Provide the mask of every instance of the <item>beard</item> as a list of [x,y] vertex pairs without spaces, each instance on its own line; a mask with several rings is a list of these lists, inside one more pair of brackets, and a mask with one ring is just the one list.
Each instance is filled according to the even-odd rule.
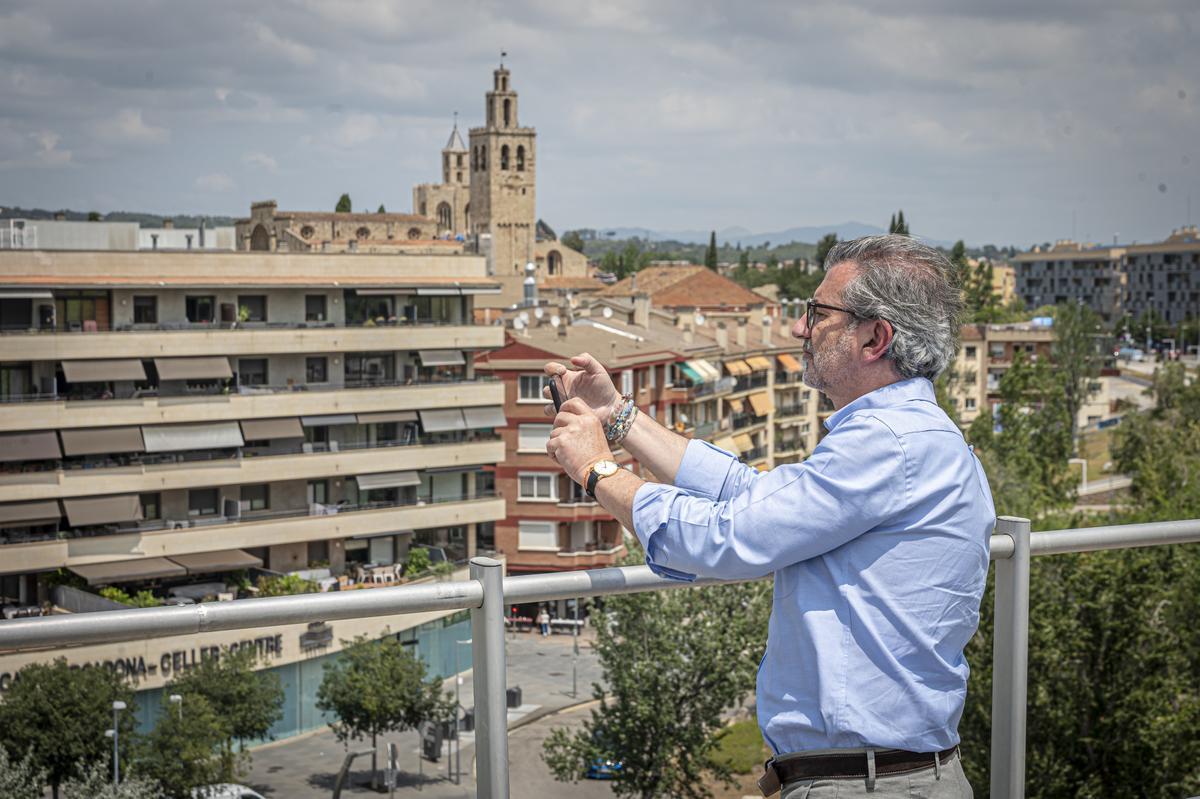
[[809,387],[827,394],[830,387],[835,387],[842,383],[850,366],[854,339],[853,335],[842,334],[833,341],[825,340],[820,348],[814,348],[810,338],[803,351],[805,358],[802,380]]

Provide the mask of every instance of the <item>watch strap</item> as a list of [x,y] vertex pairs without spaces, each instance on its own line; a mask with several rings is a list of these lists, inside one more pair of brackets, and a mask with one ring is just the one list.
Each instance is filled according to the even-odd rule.
[[588,497],[595,500],[595,490],[599,480],[600,476],[594,465],[589,468],[585,482],[585,492]]

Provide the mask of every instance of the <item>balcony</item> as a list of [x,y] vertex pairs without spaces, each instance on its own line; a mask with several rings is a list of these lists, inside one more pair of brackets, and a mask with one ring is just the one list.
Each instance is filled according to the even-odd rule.
[[731,426],[733,430],[741,430],[758,425],[766,424],[767,416],[758,416],[747,413],[741,413],[739,414],[733,414],[731,418]]
[[421,436],[409,442],[378,442],[372,445],[339,446],[336,451],[306,452],[298,441],[299,450],[280,454],[243,457],[194,453],[194,460],[182,459],[156,463],[133,463],[122,466],[46,471],[31,471],[0,474],[0,502],[51,500],[60,498],[148,492],[311,479],[334,476],[349,476],[396,470],[401,459],[405,469],[424,469],[499,463],[505,459],[504,443],[498,435],[476,433],[462,440],[439,443],[433,436]]
[[743,463],[752,464],[767,458],[768,454],[767,446],[758,446],[741,453],[739,458]]
[[803,383],[801,372],[776,371],[774,381],[776,386],[787,385],[799,385]]
[[779,404],[776,406],[775,417],[775,421],[778,422],[785,418],[796,416],[805,416],[808,412],[808,406],[807,402],[799,402],[801,403]]
[[765,372],[757,372],[747,375],[736,378],[736,382],[732,393],[738,393],[764,387],[768,385],[768,374]]
[[681,391],[683,395],[680,399],[688,401],[692,401],[703,398],[711,398],[725,395],[735,391],[736,381],[734,377],[723,377],[718,380],[699,383],[691,382],[681,378],[673,385],[673,389]]
[[0,572],[18,574],[79,565],[223,550],[307,542],[500,520],[505,516],[505,500],[493,492],[479,492],[469,496],[418,499],[407,503],[381,503],[325,508],[318,512],[307,508],[258,513],[237,518],[219,516],[190,520],[188,526],[168,526],[166,521],[144,523],[135,529],[83,535],[64,533],[38,540],[5,540]]
[[106,398],[66,400],[48,395],[19,395],[0,400],[8,403],[0,417],[0,432],[152,424],[243,420],[247,419],[332,414],[366,413],[504,404],[504,386],[498,380],[488,377],[423,383],[372,382],[349,385],[315,385],[254,388],[246,393],[199,393],[180,396],[159,396],[151,394],[129,398]]
[[2,337],[6,360],[33,361],[109,358],[140,358],[200,356],[217,354],[231,356],[432,349],[493,349],[503,346],[503,329],[499,327],[428,322],[415,324],[335,327],[320,323],[249,323],[230,329],[211,324],[177,323],[182,327],[136,326],[130,330],[91,332],[40,330],[5,331]]

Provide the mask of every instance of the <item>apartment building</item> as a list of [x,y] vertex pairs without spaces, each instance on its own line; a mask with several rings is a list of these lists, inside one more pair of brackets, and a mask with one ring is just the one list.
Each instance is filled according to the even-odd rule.
[[1030,252],[1020,254],[1015,258],[1016,292],[1028,308],[1067,303],[1080,303],[1088,306],[1109,325],[1122,314],[1126,277],[1121,263],[1126,248],[1085,246],[1070,240],[1061,240],[1047,250],[1037,247]]
[[1200,232],[1195,225],[1176,230],[1163,242],[1141,245],[1130,245],[1124,249],[1121,259],[1121,268],[1126,277],[1123,296],[1124,304],[1123,311],[1135,320],[1150,312],[1154,312],[1167,323],[1173,325],[1188,319],[1200,318]]
[[490,469],[503,459],[503,386],[474,374],[474,356],[503,344],[502,330],[471,324],[474,296],[496,290],[480,257],[401,257],[267,253],[4,251],[0,257],[0,594],[11,605],[46,602],[52,574],[63,568],[92,586],[159,586],[252,567],[287,572],[320,564],[337,574],[360,564],[379,566],[400,562],[414,543],[440,548],[452,561],[466,558],[490,541],[492,523],[504,518],[504,503],[494,495]]
[[[963,428],[970,425],[984,409],[990,407],[987,400],[989,379],[986,333],[988,326],[971,324],[961,326],[959,352],[952,366],[953,372],[950,376],[950,401],[958,417],[958,421]],[[995,379],[998,383],[999,375],[998,371]]]

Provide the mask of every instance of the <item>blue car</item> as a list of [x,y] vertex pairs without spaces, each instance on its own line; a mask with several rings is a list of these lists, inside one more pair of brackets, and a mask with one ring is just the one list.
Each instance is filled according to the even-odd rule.
[[623,762],[611,760],[598,757],[591,762],[588,767],[585,775],[587,779],[594,779],[601,780],[614,779],[623,769]]

